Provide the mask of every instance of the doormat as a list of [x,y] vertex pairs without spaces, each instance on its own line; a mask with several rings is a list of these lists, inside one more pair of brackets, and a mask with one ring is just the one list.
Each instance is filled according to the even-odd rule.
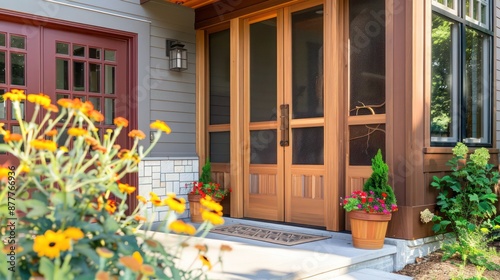
[[253,226],[238,224],[230,225],[217,227],[211,230],[212,233],[227,235],[273,243],[276,244],[291,246],[306,243],[331,238],[328,236],[323,236],[284,231],[273,229],[264,228]]

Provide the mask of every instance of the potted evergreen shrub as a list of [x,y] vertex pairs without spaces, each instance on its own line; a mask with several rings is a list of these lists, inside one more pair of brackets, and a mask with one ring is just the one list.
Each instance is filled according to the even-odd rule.
[[351,224],[351,228],[354,247],[365,249],[379,249],[383,247],[385,237],[388,223],[392,216],[392,212],[397,211],[397,207],[395,195],[391,187],[388,183],[388,166],[383,160],[380,148],[376,155],[372,160],[372,168],[373,172],[364,185],[363,190],[354,191],[352,194],[344,199],[344,208],[348,213]]

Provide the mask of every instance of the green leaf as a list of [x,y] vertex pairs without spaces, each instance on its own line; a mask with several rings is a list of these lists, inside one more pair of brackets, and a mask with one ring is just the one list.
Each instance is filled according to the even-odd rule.
[[482,200],[488,200],[493,203],[495,203],[498,199],[497,195],[493,193],[488,193],[483,195],[479,198]]
[[54,277],[54,273],[55,267],[53,263],[47,258],[46,257],[42,257],[40,261],[40,265],[39,270],[42,275],[44,275],[44,278],[48,280],[56,280]]
[[92,260],[95,264],[99,264],[99,257],[94,249],[89,246],[89,244],[84,244],[78,243],[73,246],[75,252],[83,255]]
[[119,229],[119,225],[112,217],[108,216],[105,221],[103,227],[105,232],[115,232]]
[[32,218],[41,217],[50,212],[50,210],[45,203],[39,200],[32,199],[27,201],[27,205],[31,208],[28,212],[26,216],[28,218]]
[[432,228],[433,231],[436,232],[436,233],[441,231],[441,225],[439,224],[434,224]]
[[469,199],[470,201],[479,202],[479,198],[477,194],[475,193],[473,194],[469,194]]

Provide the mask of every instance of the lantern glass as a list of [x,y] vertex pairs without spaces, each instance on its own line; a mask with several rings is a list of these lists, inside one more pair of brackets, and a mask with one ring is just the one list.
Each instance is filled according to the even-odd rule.
[[184,45],[178,42],[172,44],[171,47],[169,54],[169,68],[172,70],[180,71],[187,70],[187,51],[184,47]]

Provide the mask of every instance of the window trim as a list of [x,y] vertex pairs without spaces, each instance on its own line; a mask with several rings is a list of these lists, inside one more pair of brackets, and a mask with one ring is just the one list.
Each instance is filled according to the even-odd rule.
[[[457,134],[450,137],[436,137],[430,136],[430,144],[434,147],[453,146],[457,141],[462,141],[472,147],[492,147],[493,143],[493,130],[494,120],[487,116],[493,116],[494,110],[494,91],[493,89],[495,76],[493,72],[494,66],[494,39],[495,35],[493,23],[494,23],[494,12],[493,14],[494,1],[489,1],[487,5],[488,13],[486,27],[478,24],[467,19],[465,11],[465,0],[458,0],[457,14],[453,14],[452,10],[435,1],[431,2],[431,12],[447,19],[455,22],[458,27],[457,33],[459,44],[453,44],[453,52],[458,52],[458,55],[454,54],[453,64],[458,63],[453,69],[457,69],[458,73],[456,76],[453,72],[452,84],[454,88],[451,93],[454,98],[453,105],[452,114],[458,116],[458,120],[452,121],[452,132]],[[459,113],[459,111],[464,111],[465,98],[465,68],[466,56],[465,52],[466,48],[466,30],[468,27],[484,34],[490,38],[485,44],[487,44],[488,49],[482,58],[487,67],[483,70],[483,74],[488,74],[488,85],[483,92],[484,99],[483,106],[488,112],[482,114],[482,119],[485,129],[480,138],[474,138],[480,141],[466,140],[471,138],[465,138],[466,132],[466,128],[464,124],[466,120],[466,114]],[[430,47],[432,48],[432,39]],[[431,89],[430,94],[433,94]]]

